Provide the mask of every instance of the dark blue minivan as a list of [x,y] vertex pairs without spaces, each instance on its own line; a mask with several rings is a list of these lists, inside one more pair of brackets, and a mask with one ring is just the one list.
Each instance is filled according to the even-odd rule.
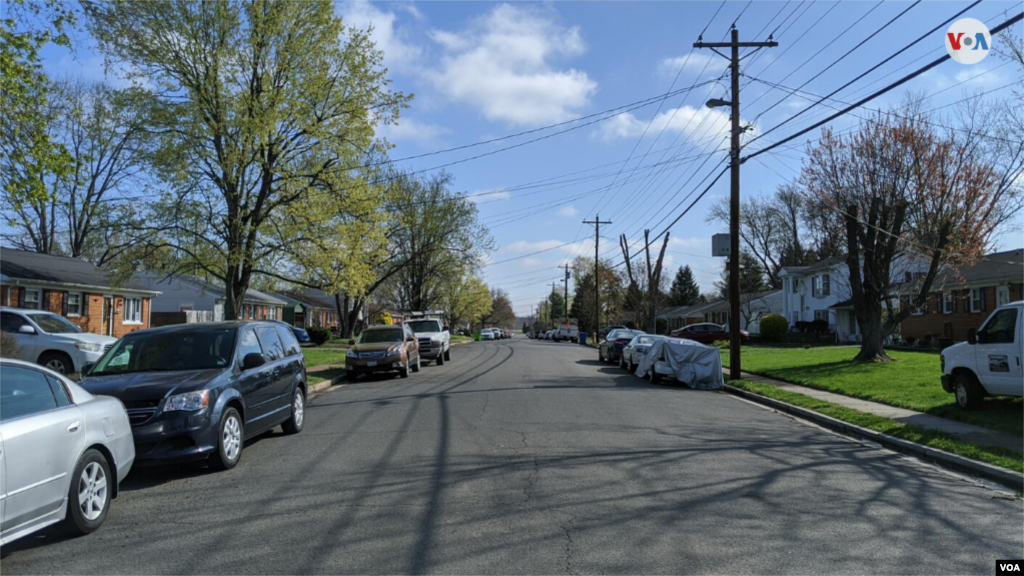
[[113,396],[121,400],[127,409],[136,448],[136,462],[173,462],[208,459],[211,466],[220,469],[232,468],[239,462],[245,440],[281,424],[286,433],[298,433],[303,427],[306,392],[305,364],[300,347],[291,330],[274,322],[263,321],[247,322],[231,321],[170,326],[133,332],[123,337],[83,376],[80,385],[91,393]]

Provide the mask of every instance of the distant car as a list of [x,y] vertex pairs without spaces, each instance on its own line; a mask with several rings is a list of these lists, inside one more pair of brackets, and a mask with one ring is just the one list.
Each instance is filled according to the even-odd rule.
[[312,342],[308,333],[304,328],[291,325],[286,322],[278,320],[270,320],[284,326],[291,330],[296,339],[301,344]]
[[632,373],[652,344],[657,340],[664,338],[663,336],[648,334],[640,334],[633,338],[622,350],[619,361],[619,366]]
[[609,332],[613,330],[620,329],[627,329],[627,326],[617,325],[608,325],[598,332],[598,341],[599,341],[605,338]]
[[576,320],[570,320],[565,322],[560,323],[554,334],[554,341],[559,342],[566,340],[576,343],[579,339],[579,329]]
[[295,434],[303,429],[307,382],[303,353],[292,332],[279,324],[267,321],[227,321],[168,326],[133,332],[123,337],[93,366],[84,373],[80,385],[91,393],[113,396],[124,402],[132,428],[137,460],[155,463],[207,460],[213,468],[223,470],[235,467],[241,459],[245,441],[280,425],[286,433]]
[[980,406],[985,396],[1002,396],[1019,397],[1024,395],[1024,376],[1021,365],[1024,360],[1024,302],[1019,301],[1000,306],[994,310],[978,330],[970,329],[967,334],[967,340],[944,349],[940,356],[942,390],[953,394],[960,408],[969,410]]
[[135,459],[131,427],[124,405],[117,399],[105,396],[94,396],[57,373],[30,363],[4,358],[0,363],[0,436],[3,450],[0,456],[0,477],[3,481],[3,513],[0,517],[0,544],[6,544],[53,524],[63,521],[74,533],[87,534],[99,529],[108,514],[112,499],[117,497],[119,484],[128,473]]
[[599,359],[603,362],[618,362],[624,347],[637,336],[644,333],[642,331],[625,329],[614,329],[609,332],[607,336],[599,345]]
[[545,339],[548,340],[553,340],[555,331],[553,330],[548,330],[545,334]]
[[497,338],[495,332],[490,329],[482,329],[481,332],[481,340],[494,340]]
[[355,339],[349,341],[350,347],[346,355],[346,373],[351,379],[363,374],[387,372],[397,372],[401,378],[407,378],[410,372],[419,372],[421,364],[419,344],[414,332],[406,323],[396,325],[380,325],[367,328]]
[[[672,337],[687,339],[706,344],[712,344],[717,341],[727,341],[731,339],[731,334],[724,326],[711,323],[698,323],[682,327],[671,332]],[[741,342],[746,343],[750,343],[750,333],[744,330],[740,330]]]
[[46,311],[2,307],[0,311],[0,331],[12,334],[16,342],[17,350],[16,358],[22,360],[39,364],[64,375],[80,372],[84,365],[95,363],[118,340],[113,337],[87,333],[62,316]]

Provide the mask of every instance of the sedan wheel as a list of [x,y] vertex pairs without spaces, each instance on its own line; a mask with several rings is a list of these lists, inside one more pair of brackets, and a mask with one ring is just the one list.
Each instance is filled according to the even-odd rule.
[[66,527],[71,531],[81,534],[88,534],[98,529],[105,519],[110,506],[110,486],[111,478],[108,464],[104,456],[96,449],[89,449],[83,455],[75,469],[68,496],[68,513],[65,520]]
[[235,408],[227,408],[222,417],[218,437],[219,441],[217,453],[213,455],[211,464],[216,468],[222,470],[233,468],[239,462],[243,446],[243,427],[240,414]]

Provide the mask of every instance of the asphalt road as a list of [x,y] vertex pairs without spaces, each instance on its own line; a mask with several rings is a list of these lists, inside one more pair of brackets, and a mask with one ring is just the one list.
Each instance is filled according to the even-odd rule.
[[310,402],[305,430],[297,436],[267,435],[248,444],[239,467],[224,474],[193,468],[135,470],[127,480],[103,528],[88,537],[67,539],[49,531],[3,548],[2,573],[181,574],[458,573],[462,574],[709,573],[780,573],[993,574],[995,559],[1024,557],[1024,511],[1020,500],[880,449],[846,439],[721,393],[650,384],[598,361],[593,348],[520,339],[457,346],[445,367],[429,366],[406,380],[389,379],[340,387]]

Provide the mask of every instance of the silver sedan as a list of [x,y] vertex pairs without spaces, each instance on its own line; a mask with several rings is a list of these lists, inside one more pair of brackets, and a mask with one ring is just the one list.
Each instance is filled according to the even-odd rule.
[[55,372],[34,364],[4,358],[0,363],[0,544],[5,544],[63,520],[71,531],[86,534],[97,530],[106,518],[112,499],[116,497],[119,483],[127,474],[136,456],[129,422],[124,405],[116,398],[93,395]]

